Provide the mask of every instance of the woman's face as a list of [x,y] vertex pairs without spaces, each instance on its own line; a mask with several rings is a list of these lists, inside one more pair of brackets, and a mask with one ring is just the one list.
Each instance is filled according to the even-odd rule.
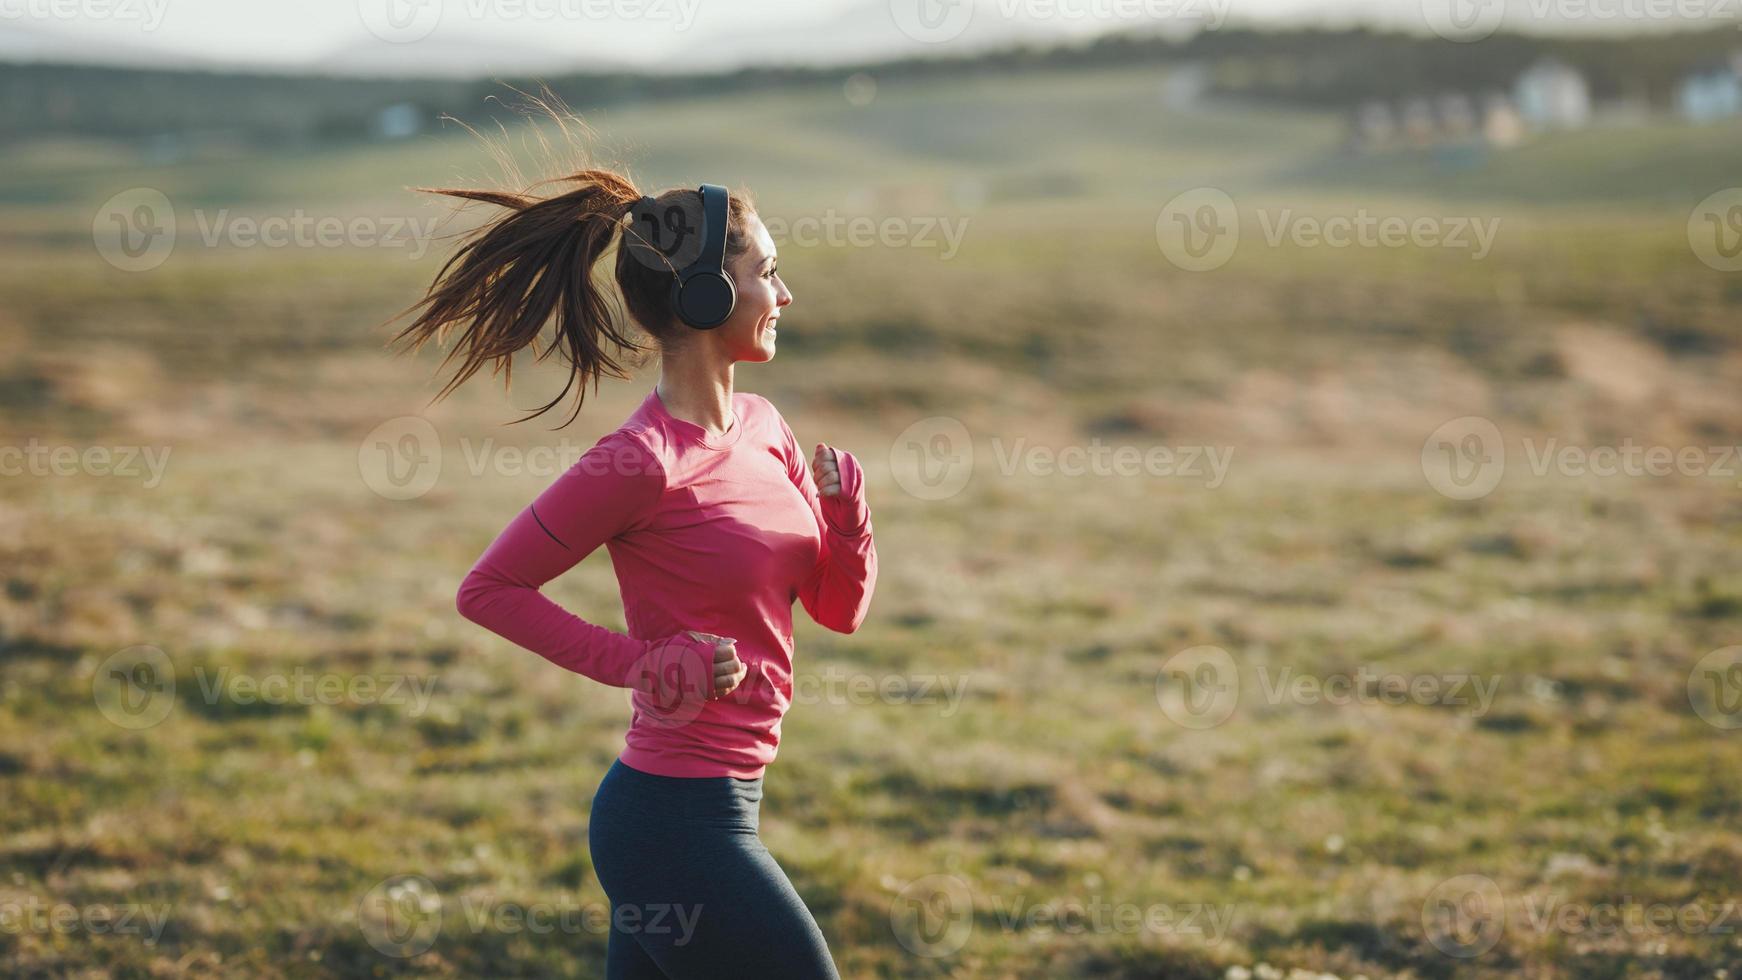
[[761,362],[771,360],[775,353],[776,323],[783,308],[792,302],[793,296],[775,270],[777,260],[774,243],[764,224],[758,216],[750,214],[747,221],[750,244],[747,249],[727,261],[726,270],[733,282],[736,293],[735,306],[729,319],[714,331],[726,348],[731,360]]

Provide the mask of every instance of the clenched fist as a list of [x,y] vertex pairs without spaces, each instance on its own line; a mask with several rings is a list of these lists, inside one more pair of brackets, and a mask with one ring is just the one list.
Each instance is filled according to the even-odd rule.
[[817,443],[811,466],[814,481],[820,494],[825,497],[837,496],[841,490],[841,482],[838,459],[836,451],[822,443]]
[[735,639],[690,630],[685,632],[695,640],[714,643],[714,651],[712,663],[712,692],[710,699],[721,698],[732,692],[747,677],[747,668],[738,657],[735,650]]
[[865,532],[869,519],[869,509],[864,497],[863,470],[852,453],[818,443],[810,465],[823,515],[833,529],[840,534],[853,536]]

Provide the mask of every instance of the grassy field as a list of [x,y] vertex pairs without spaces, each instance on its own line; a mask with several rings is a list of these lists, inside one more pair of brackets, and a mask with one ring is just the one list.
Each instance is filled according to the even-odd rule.
[[[1689,245],[1690,214],[1742,164],[1736,126],[1571,133],[1473,162],[1420,151],[1347,159],[1335,118],[1241,109],[1164,113],[1153,72],[886,85],[863,107],[832,90],[777,92],[745,104],[672,103],[590,114],[602,153],[651,188],[706,179],[750,186],[771,219],[891,218],[908,238],[949,223],[958,243],[781,242],[782,269],[797,297],[775,361],[742,369],[738,386],[770,396],[804,442],[831,441],[866,461],[882,571],[872,615],[857,634],[831,634],[797,614],[799,694],[767,783],[762,835],[818,916],[845,977],[887,977],[1716,977],[1742,969],[1742,705],[1742,459],[1742,279],[1701,262]],[[605,386],[569,429],[503,424],[556,390],[534,364],[510,396],[482,381],[432,407],[434,356],[390,358],[381,322],[415,299],[447,251],[443,243],[250,245],[236,218],[358,218],[377,234],[444,213],[405,187],[494,178],[476,139],[450,131],[387,147],[209,155],[164,165],[103,145],[36,145],[0,151],[0,447],[0,677],[0,969],[17,976],[601,976],[604,900],[586,854],[587,803],[629,720],[627,699],[490,636],[454,613],[458,578],[506,520],[636,404],[657,375]],[[1491,247],[1324,247],[1274,228],[1360,215],[1495,224]],[[1157,240],[1170,200],[1203,185],[1231,195],[1240,244],[1219,268],[1188,272]],[[179,229],[173,250],[143,271],[118,269],[97,246],[113,195],[144,186],[165,194]],[[1436,464],[1443,447],[1465,462],[1470,416],[1492,422],[1504,468],[1491,492],[1467,500]],[[610,560],[597,554],[548,590],[582,617],[623,627]],[[1170,451],[1172,466],[1063,472],[1036,449]],[[1602,447],[1692,454],[1676,472],[1593,474]],[[384,443],[429,480],[408,490],[374,463]]]

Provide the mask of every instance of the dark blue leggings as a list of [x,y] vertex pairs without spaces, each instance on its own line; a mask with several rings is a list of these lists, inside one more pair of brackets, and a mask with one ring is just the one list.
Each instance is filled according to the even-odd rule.
[[606,969],[606,980],[690,980],[694,978],[794,978],[798,980],[840,980],[822,932],[788,878],[758,836],[763,780],[728,777],[677,778],[643,772],[616,760],[607,772],[594,795],[587,833],[594,868],[612,907]]

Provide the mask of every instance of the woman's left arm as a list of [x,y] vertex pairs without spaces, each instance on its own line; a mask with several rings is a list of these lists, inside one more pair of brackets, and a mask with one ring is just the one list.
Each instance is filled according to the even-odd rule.
[[[868,612],[877,577],[877,561],[862,469],[852,453],[818,444],[818,454],[810,467],[805,464],[796,439],[782,421],[787,441],[789,475],[810,504],[821,529],[822,545],[818,563],[799,590],[799,597],[808,614],[821,626],[842,633],[856,632]],[[822,471],[821,489],[814,468]]]

